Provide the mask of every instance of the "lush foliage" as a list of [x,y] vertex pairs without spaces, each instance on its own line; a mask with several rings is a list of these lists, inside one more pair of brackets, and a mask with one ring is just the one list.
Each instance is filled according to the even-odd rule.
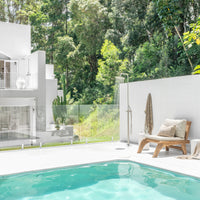
[[46,50],[47,62],[55,64],[55,73],[59,81],[60,88],[64,89],[64,104],[79,104],[104,103],[109,104],[114,102],[115,82],[115,78],[122,72],[128,73],[131,81],[191,74],[194,66],[194,74],[199,73],[200,57],[200,13],[199,0],[93,0],[0,0],[0,20],[5,21],[23,24],[31,24],[32,28],[32,50]]
[[194,69],[193,75],[194,74],[200,74],[200,65],[197,65]]
[[58,96],[56,99],[54,99],[52,106],[53,115],[54,121],[56,124],[65,123],[66,118],[67,114],[67,108],[65,102],[64,103],[63,98]]
[[119,140],[119,111],[117,107],[118,106],[108,105],[101,105],[96,107],[93,111],[91,111],[89,115],[86,119],[81,122],[74,125],[75,129],[77,130],[76,134],[79,135],[80,139],[83,140],[87,138],[90,141],[96,141],[94,140],[104,141]]
[[113,43],[107,40],[105,40],[101,50],[101,54],[102,58],[98,60],[99,70],[98,68],[98,73],[96,77],[96,79],[101,85],[101,92],[100,96],[96,101],[96,102],[101,104],[106,102],[111,103],[113,102],[113,95],[115,82],[115,78],[118,74],[120,72],[126,72],[129,68],[129,63],[128,59],[121,60],[119,56],[121,52],[120,51]]
[[194,63],[196,67],[195,66],[193,74],[200,74],[200,56],[199,58],[200,50],[200,18],[199,16],[196,23],[192,23],[190,26],[190,31],[184,33],[184,43],[187,47],[188,49],[188,53],[189,51],[193,59],[193,63]]

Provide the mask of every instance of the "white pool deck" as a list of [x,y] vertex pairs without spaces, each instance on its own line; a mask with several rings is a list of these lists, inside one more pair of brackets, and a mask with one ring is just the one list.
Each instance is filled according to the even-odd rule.
[[138,145],[132,143],[128,148],[125,143],[117,142],[107,142],[105,143],[85,144],[55,147],[42,148],[22,150],[8,151],[0,151],[0,175],[4,175],[13,174],[30,171],[40,170],[61,167],[69,166],[92,163],[108,161],[115,160],[128,160],[137,162],[180,173],[200,178],[200,160],[184,160],[175,158],[182,153],[175,150],[170,150],[169,152],[165,152],[164,149],[161,151],[158,158],[152,158],[154,147],[147,151],[143,151],[141,154],[137,154]]

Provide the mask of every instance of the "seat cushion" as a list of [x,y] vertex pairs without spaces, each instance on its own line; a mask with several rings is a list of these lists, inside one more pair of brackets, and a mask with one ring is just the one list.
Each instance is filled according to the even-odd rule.
[[172,141],[185,140],[183,138],[177,137],[166,137],[154,135],[145,134],[145,138],[156,140],[161,141]]
[[164,121],[164,125],[167,126],[174,126],[174,125],[176,126],[175,137],[185,138],[185,134],[186,124],[188,122],[184,119],[177,120],[171,119],[167,119]]
[[176,129],[176,128],[175,124],[174,126],[169,126],[161,125],[160,129],[159,130],[158,136],[170,137],[174,137]]

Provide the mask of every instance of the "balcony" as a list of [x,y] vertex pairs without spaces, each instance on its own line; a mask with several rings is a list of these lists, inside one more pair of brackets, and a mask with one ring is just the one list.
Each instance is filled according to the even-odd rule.
[[37,89],[38,85],[38,68],[37,64],[35,60],[37,61],[34,56],[35,55],[31,55],[27,57],[22,59],[14,60],[6,60],[0,59],[0,89],[9,90],[30,90]]

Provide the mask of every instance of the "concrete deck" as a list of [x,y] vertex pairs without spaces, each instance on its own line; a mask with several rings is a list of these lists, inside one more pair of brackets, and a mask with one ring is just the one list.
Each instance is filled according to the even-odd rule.
[[138,145],[132,144],[128,147],[125,143],[115,142],[109,142],[105,143],[86,144],[56,147],[21,150],[9,151],[4,151],[0,152],[0,175],[5,175],[36,170],[48,169],[53,168],[91,163],[107,161],[114,160],[126,160],[135,161],[141,163],[176,172],[200,178],[200,160],[183,160],[175,158],[179,155],[182,155],[181,152],[174,150],[170,150],[169,152],[165,152],[164,149],[161,151],[158,158],[152,158],[154,148],[150,148],[148,151],[144,151],[140,154],[135,153],[137,152]]

